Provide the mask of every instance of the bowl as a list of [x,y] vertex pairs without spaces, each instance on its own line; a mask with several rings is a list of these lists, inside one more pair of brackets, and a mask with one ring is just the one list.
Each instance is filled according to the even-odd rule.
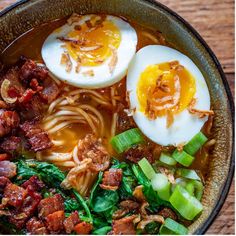
[[137,22],[149,28],[161,31],[166,39],[182,52],[192,59],[199,68],[206,79],[211,96],[212,105],[215,112],[215,119],[213,128],[214,136],[217,141],[213,152],[213,156],[209,166],[209,173],[205,185],[205,189],[202,202],[204,207],[204,211],[201,215],[190,227],[190,234],[204,234],[219,212],[226,198],[234,173],[234,107],[232,95],[228,84],[220,64],[214,54],[203,39],[200,36],[187,22],[174,12],[156,1],[150,0],[85,0],[22,0],[0,12],[0,51],[2,51],[19,36],[36,26],[43,23],[70,15],[74,12],[81,14],[94,13],[107,13],[117,15],[121,15],[129,19]]

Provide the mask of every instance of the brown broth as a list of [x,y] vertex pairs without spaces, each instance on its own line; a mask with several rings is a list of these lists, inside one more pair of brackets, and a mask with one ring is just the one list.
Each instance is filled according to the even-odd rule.
[[[60,19],[42,25],[34,28],[24,34],[18,38],[5,49],[0,56],[1,62],[8,65],[13,64],[17,61],[20,56],[23,55],[31,59],[38,61],[42,61],[41,53],[41,49],[44,42],[47,37],[51,32],[65,23],[67,19]],[[138,37],[138,41],[137,50],[147,45],[155,44],[159,44],[166,45],[170,46],[159,32],[154,32],[136,23],[131,22],[131,24],[135,29],[137,33]],[[65,152],[67,151],[71,151],[73,147],[78,139],[84,137],[85,133],[91,132],[89,128],[85,125],[77,125],[73,124],[70,128],[74,131],[73,134],[66,134],[66,131],[61,131],[56,135],[60,136],[67,135],[67,142],[61,147],[61,151]],[[204,154],[203,150],[200,150],[197,154],[194,162],[190,167],[201,171],[202,175],[206,177],[208,169],[209,155]],[[106,130],[106,134],[105,138],[108,143],[112,113],[105,110],[101,111],[105,118]],[[125,100],[125,78],[120,83],[121,91],[124,95],[122,96]],[[150,37],[154,37],[156,39],[155,43]]]

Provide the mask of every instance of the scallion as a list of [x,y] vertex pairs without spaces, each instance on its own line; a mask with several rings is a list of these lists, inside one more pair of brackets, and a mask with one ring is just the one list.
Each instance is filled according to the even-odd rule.
[[200,201],[201,200],[204,188],[203,184],[202,183],[202,182],[195,180],[190,181],[193,183],[194,187],[194,194],[196,198]]
[[134,128],[129,130],[128,130],[113,137],[110,142],[112,146],[115,150],[117,153],[121,153],[125,151],[134,145],[144,142],[144,140],[143,136],[141,132],[138,128]]
[[150,180],[154,177],[155,173],[155,172],[152,166],[146,158],[141,159],[138,163],[138,164],[148,179]]
[[194,136],[184,147],[184,150],[191,155],[197,154],[196,153],[204,144],[208,139],[207,138],[202,132],[200,132]]
[[189,192],[179,185],[177,185],[174,190],[174,191],[170,197],[169,200],[171,204],[185,219],[189,220],[193,220],[195,216],[197,216],[203,209],[203,207],[200,201],[196,198],[190,195]]
[[164,223],[160,228],[159,233],[162,235],[187,235],[188,233],[188,229],[186,227],[179,223],[175,221],[170,218],[166,218]]
[[173,152],[172,156],[176,161],[186,167],[190,166],[192,163],[194,159],[195,158],[184,151],[180,151],[180,153],[177,149]]
[[188,169],[182,168],[178,168],[176,172],[177,174],[178,175],[185,178],[189,179],[198,180],[200,181],[201,180],[199,176],[198,175],[195,170]]
[[164,153],[161,153],[160,159],[159,160],[163,163],[168,165],[173,166],[177,164],[176,160],[170,156]]
[[171,185],[167,178],[164,174],[158,173],[156,174],[155,174],[151,181],[152,186],[155,191],[157,191],[159,197],[164,200],[168,201],[170,196],[170,189]]

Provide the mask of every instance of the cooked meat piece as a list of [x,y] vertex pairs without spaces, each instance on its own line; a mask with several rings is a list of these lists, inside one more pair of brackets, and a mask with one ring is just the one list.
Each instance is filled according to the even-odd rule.
[[174,220],[178,220],[176,219],[178,218],[175,212],[169,208],[166,207],[164,208],[158,212],[158,215],[160,215],[164,217],[165,218],[170,218]]
[[3,140],[4,141],[0,143],[0,150],[4,151],[5,152],[12,152],[18,149],[20,145],[21,141],[21,139],[20,138],[15,136],[10,136],[12,137],[7,137]]
[[35,152],[44,150],[50,148],[52,145],[52,143],[50,139],[49,138],[47,133],[41,129],[40,125],[38,124],[36,120],[30,120],[32,121],[27,121],[20,125],[21,130],[23,131],[25,136],[27,137],[32,150],[35,151]]
[[9,157],[9,154],[5,153],[1,154],[0,155],[0,161],[3,161],[9,159],[10,155]]
[[28,186],[32,186],[31,187],[34,191],[39,192],[43,187],[44,189],[45,185],[37,176],[32,176],[29,180],[25,181],[21,186],[25,188],[27,188]]
[[119,203],[121,204],[119,204],[121,208],[124,208],[130,210],[128,211],[132,211],[138,209],[140,206],[140,204],[132,200],[125,200],[121,202]]
[[70,234],[74,229],[75,225],[79,223],[80,221],[79,216],[77,211],[73,212],[72,212],[70,216],[64,220],[64,227],[67,234]]
[[25,120],[31,120],[35,118],[42,117],[43,113],[45,108],[41,98],[40,98],[38,94],[35,94],[30,100],[28,103],[19,103],[19,113],[22,119],[23,118]]
[[38,92],[42,90],[43,88],[44,87],[40,86],[38,80],[34,78],[34,79],[31,80],[30,85],[31,89],[36,92]]
[[[25,89],[21,83],[19,79],[19,69],[18,67],[14,67],[10,69],[9,69],[4,76],[0,80],[0,87],[2,83],[6,78],[9,82],[10,80],[10,86],[8,92],[9,97],[16,98],[14,97],[19,97],[24,93]],[[13,104],[9,104],[10,106],[15,105],[15,103]]]
[[103,171],[109,167],[109,163],[110,157],[108,152],[102,144],[100,139],[98,139],[93,135],[89,134],[87,135],[86,135],[84,139],[79,140],[78,145],[78,157],[81,161],[85,159],[86,158],[91,158],[92,160],[92,162],[91,169],[95,171]]
[[26,59],[24,64],[22,66],[20,70],[19,75],[20,78],[23,82],[28,83],[30,82],[30,80],[35,78],[41,80],[43,80],[47,78],[48,74],[48,70],[43,66],[38,66],[33,60],[27,59]]
[[127,116],[129,115],[125,112],[126,106],[125,106],[121,103],[119,103],[117,107],[118,116],[117,125],[117,133],[121,133],[132,128],[135,128],[136,126],[132,116]]
[[20,122],[20,118],[16,111],[8,111],[1,109],[0,112],[0,138],[8,134],[14,129],[18,127]]
[[9,179],[7,177],[1,176],[0,177],[0,192],[2,192],[5,188],[7,185],[11,183]]
[[45,219],[46,221],[46,225],[48,230],[55,234],[56,232],[60,232],[62,229],[63,231],[64,225],[63,226],[64,218],[65,218],[64,211],[62,210],[58,211],[57,211],[48,215]]
[[18,99],[19,103],[25,104],[30,102],[36,92],[31,89],[26,89],[20,98]]
[[120,184],[122,180],[122,169],[120,169],[110,168],[109,170],[104,172],[102,183],[101,185],[100,183],[100,187],[107,190],[117,190],[120,185]]
[[151,163],[155,162],[154,161],[153,155],[151,149],[149,145],[145,144],[139,144],[132,147],[126,151],[125,150],[124,154],[123,154],[125,158],[132,162],[137,163],[144,157]]
[[74,228],[74,230],[77,234],[82,235],[86,235],[90,233],[93,228],[92,225],[86,222],[80,222],[82,223],[78,223]]
[[57,85],[54,80],[49,77],[43,81],[43,89],[39,94],[42,99],[47,103],[51,103],[52,101],[56,99],[60,92],[60,91]]
[[6,160],[4,161],[0,161],[0,176],[5,176],[3,177],[11,178],[15,176],[16,174],[16,165],[12,162]]
[[31,186],[28,186],[27,189],[27,196],[23,202],[23,203],[20,208],[18,208],[12,211],[12,213],[9,219],[9,221],[13,224],[18,228],[23,228],[28,219],[36,212],[37,208],[38,205],[41,199],[42,199],[41,194],[38,193],[33,191],[33,189],[31,189]]
[[0,99],[0,109],[6,109],[10,107],[5,103],[7,102],[4,102],[4,101]]
[[10,183],[11,184],[8,184],[4,190],[4,198],[7,198],[8,200],[8,204],[15,207],[20,207],[25,199],[27,195],[27,190],[14,184]]
[[26,224],[26,228],[28,233],[32,235],[36,235],[47,234],[47,230],[43,222],[35,217],[32,217]]
[[121,219],[117,220],[113,220],[112,225],[112,234],[117,235],[135,235],[136,233],[135,229],[134,224],[133,222],[136,217],[136,215],[130,215],[132,216],[125,217]]
[[120,201],[119,207],[120,205],[120,209],[119,209],[113,213],[112,218],[117,220],[118,219],[122,218],[123,217],[129,213],[133,211],[138,211],[140,207],[140,204],[132,200],[125,200],[121,202]]
[[60,194],[56,194],[52,197],[49,197],[41,200],[38,206],[39,216],[39,217],[44,218],[50,214],[51,214],[57,211],[64,210],[64,202],[62,196]]

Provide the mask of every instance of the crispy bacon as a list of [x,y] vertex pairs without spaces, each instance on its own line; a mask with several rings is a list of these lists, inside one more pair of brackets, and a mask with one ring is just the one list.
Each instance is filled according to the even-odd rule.
[[23,132],[25,136],[28,140],[30,145],[31,145],[31,149],[35,151],[35,152],[44,150],[50,148],[52,145],[52,143],[50,139],[49,138],[47,133],[41,129],[40,125],[38,124],[36,120],[30,120],[32,121],[27,121],[20,125],[20,127]]
[[73,212],[72,212],[70,216],[64,220],[64,227],[67,234],[70,234],[74,229],[75,225],[77,225],[80,221],[80,219],[77,211]]
[[151,147],[150,145],[139,144],[139,145],[132,146],[131,148],[124,152],[124,157],[130,161],[136,163],[142,159],[144,157],[146,157],[149,162],[152,163],[154,162],[154,159],[152,154]]
[[63,199],[60,194],[55,194],[54,196],[46,198],[41,200],[38,206],[39,216],[39,217],[44,218],[50,214],[51,214],[57,211],[61,211],[64,210],[64,203]]
[[89,234],[93,228],[92,225],[86,222],[80,222],[82,223],[78,223],[74,228],[74,231],[78,234],[85,235]]
[[16,174],[16,165],[12,162],[5,160],[4,161],[0,161],[0,176],[5,176],[3,177],[11,178],[15,176]]
[[138,229],[144,229],[146,225],[150,223],[155,221],[156,222],[163,224],[164,222],[164,218],[162,216],[158,215],[150,215],[145,218],[146,219],[141,220],[137,226]]
[[9,158],[9,154],[5,153],[1,154],[0,155],[0,161],[3,161],[8,159]]
[[0,149],[4,151],[5,152],[11,152],[17,150],[19,148],[21,141],[21,139],[20,138],[15,136],[10,136],[12,137],[8,137],[3,140],[0,144]]
[[46,67],[37,65],[33,60],[28,59],[27,58],[25,62],[22,66],[19,73],[19,78],[25,83],[30,83],[31,79],[37,79],[42,80],[42,81],[48,77],[48,69],[47,71]]
[[45,185],[37,176],[32,176],[31,178],[26,181],[21,185],[24,188],[28,188],[26,187],[31,186],[31,188],[35,191],[39,191],[46,186]]
[[18,127],[20,122],[20,118],[16,111],[10,111],[0,110],[0,138],[8,134],[14,129]]
[[44,101],[48,104],[49,104],[54,100],[56,99],[60,92],[60,90],[55,81],[49,77],[45,79],[42,84],[43,88],[39,93],[39,95],[43,100]]
[[47,228],[51,233],[56,234],[56,233],[61,231],[62,229],[63,231],[64,226],[63,224],[65,216],[64,214],[64,210],[60,210],[50,214],[45,218],[46,222]]
[[8,199],[7,203],[12,206],[15,207],[20,207],[25,199],[27,195],[27,191],[23,188],[11,183],[9,184],[8,184],[4,190],[4,198]]
[[0,192],[2,192],[5,188],[7,185],[11,183],[9,179],[7,177],[1,176],[0,177]]
[[47,230],[43,222],[43,221],[40,220],[35,217],[32,217],[26,224],[26,228],[29,234],[30,233],[32,235],[43,235],[47,234]]
[[107,190],[117,190],[122,180],[122,169],[116,169],[112,168],[107,171],[105,171],[103,177],[102,184],[100,184],[100,187]]
[[157,213],[159,214],[157,215],[160,215],[164,217],[165,218],[170,218],[176,221],[178,217],[177,216],[175,212],[169,208],[165,207]]
[[133,221],[135,220],[137,216],[135,215],[130,215],[132,216],[125,217],[121,219],[117,220],[113,220],[112,223],[112,233],[110,234],[119,235],[135,235],[136,233]]

